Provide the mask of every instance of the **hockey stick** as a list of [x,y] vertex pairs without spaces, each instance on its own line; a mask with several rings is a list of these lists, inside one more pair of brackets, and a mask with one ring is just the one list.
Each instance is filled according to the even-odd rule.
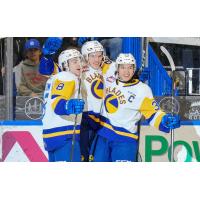
[[142,52],[141,61],[141,65],[140,69],[139,69],[137,74],[139,75],[137,76],[140,76],[147,65],[148,57],[148,38],[146,37],[145,36],[142,40]]
[[[141,65],[140,70],[139,68],[137,75],[138,73],[138,78],[141,75],[144,69],[147,65],[148,56],[147,54],[148,42],[148,38],[146,37],[144,37],[142,41],[142,52],[141,61]],[[138,141],[137,159],[137,162],[142,162],[142,158],[140,153],[139,150],[140,139],[141,123],[142,119],[141,118],[138,122],[137,128],[138,136],[139,136]]]
[[[171,69],[172,73],[171,77],[172,79],[172,94],[171,92],[172,98],[172,115],[174,115],[173,102],[173,101],[175,94],[175,90],[174,92],[175,88],[174,81],[175,69],[175,65],[173,60],[170,54],[166,48],[162,46],[160,48],[161,50],[166,56],[170,64]],[[170,162],[174,162],[174,129],[170,129],[171,137],[171,149]]]
[[[3,47],[2,43],[3,41],[1,37],[0,40],[0,46],[1,50],[0,52],[1,58],[0,56],[1,62],[0,70],[4,67],[3,58]],[[2,159],[3,155],[3,137],[1,133],[0,135],[0,160]],[[2,76],[2,74],[0,76],[2,77],[3,89],[2,87],[3,91],[3,95],[5,95],[5,81],[4,77],[6,76]],[[2,134],[3,132],[3,130],[0,131]],[[2,73],[1,71],[0,72],[1,73]]]
[[[73,162],[74,152],[75,142],[76,130],[78,115],[77,113],[75,116],[74,126],[73,129],[72,144],[70,155],[70,162]],[[82,66],[83,68],[82,62],[81,60],[81,71],[79,79],[78,92],[77,99],[78,99],[80,98],[81,86],[82,70]]]

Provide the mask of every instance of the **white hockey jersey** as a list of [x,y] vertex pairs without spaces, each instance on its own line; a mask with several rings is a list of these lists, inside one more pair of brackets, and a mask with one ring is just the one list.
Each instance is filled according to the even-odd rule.
[[93,119],[100,123],[100,128],[97,133],[98,134],[109,139],[109,140],[126,141],[138,140],[137,125],[138,121],[141,119],[142,115],[148,120],[151,125],[163,131],[165,131],[164,127],[161,126],[162,117],[166,114],[160,110],[156,102],[153,97],[151,90],[148,85],[143,83],[138,80],[134,80],[133,82],[129,83],[123,83],[117,80],[110,80],[106,79],[105,82],[105,95],[103,105],[102,113],[100,119],[101,120],[93,118]]
[[88,117],[89,122],[90,124],[93,128],[96,126],[96,122],[92,119],[95,118],[99,118],[101,109],[102,107],[102,101],[104,93],[103,91],[104,89],[104,80],[105,76],[109,74],[109,77],[112,73],[113,75],[115,70],[115,65],[114,65],[110,63],[104,63],[102,67],[102,68],[97,69],[97,70],[91,67],[90,66],[88,71],[84,73],[83,78],[85,90],[87,91],[87,94],[85,95],[86,99],[86,104],[87,102],[88,107],[86,112],[84,112],[85,116]]
[[[116,70],[115,63],[114,63],[110,61],[106,61],[103,65],[102,67],[97,70],[93,69],[92,67],[88,67],[88,71],[84,72],[82,75],[82,81],[81,85],[82,91],[82,96],[85,102],[85,108],[84,115],[87,119],[90,125],[94,128],[98,126],[96,122],[92,119],[95,118],[99,118],[102,105],[103,94],[104,84],[104,79],[108,77],[110,78],[108,79],[112,79],[114,78],[114,74]],[[54,71],[56,74],[57,69],[55,63],[54,66]]]
[[[45,90],[44,95],[45,106],[44,107],[44,115],[42,120],[43,124],[43,138],[45,145],[45,149],[49,151],[53,150],[63,145],[64,145],[66,139],[72,137],[74,130],[75,116],[74,114],[66,115],[65,107],[66,103],[69,99],[76,98],[78,97],[78,88],[79,83],[78,79],[75,75],[70,72],[61,72],[57,74],[52,76],[51,76],[49,80],[47,81]],[[77,140],[78,138],[79,140],[80,128],[81,114],[79,114],[75,132]]]

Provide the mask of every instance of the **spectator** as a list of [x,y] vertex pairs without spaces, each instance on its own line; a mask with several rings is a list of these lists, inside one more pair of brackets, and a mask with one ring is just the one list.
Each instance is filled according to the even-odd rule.
[[44,91],[47,78],[41,75],[38,70],[39,66],[40,59],[41,53],[41,49],[39,41],[35,39],[31,39],[26,42],[24,47],[25,59],[14,68],[16,83],[18,94],[19,95],[21,96],[42,97]]

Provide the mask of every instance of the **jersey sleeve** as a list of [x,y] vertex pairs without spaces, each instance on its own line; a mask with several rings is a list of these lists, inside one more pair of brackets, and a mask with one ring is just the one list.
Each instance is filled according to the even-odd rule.
[[39,70],[40,74],[48,76],[54,75],[61,71],[61,70],[58,65],[54,62],[52,58],[49,58],[43,57],[40,59]]
[[52,108],[56,114],[61,115],[66,115],[66,111],[65,107],[67,102],[73,95],[75,91],[75,80],[71,80],[65,81],[57,79],[56,79],[52,87],[51,94],[52,104]]
[[113,61],[112,63],[104,63],[104,65],[102,67],[102,73],[104,77],[105,78],[115,76],[115,73],[117,69],[116,70],[116,65]]
[[159,107],[158,103],[156,101],[153,97],[151,89],[148,87],[146,87],[144,92],[145,96],[142,98],[142,102],[139,110],[147,120],[150,125],[156,128],[161,131],[168,132],[168,128],[167,130],[164,126],[163,127],[161,122],[164,115],[166,115],[166,113],[162,111]]
[[57,63],[54,63],[54,66],[52,75],[54,75],[60,72],[61,72],[61,70]]

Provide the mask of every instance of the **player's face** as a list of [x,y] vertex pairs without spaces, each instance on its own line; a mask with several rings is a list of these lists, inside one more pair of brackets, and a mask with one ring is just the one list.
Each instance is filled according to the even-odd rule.
[[26,54],[27,58],[33,62],[35,62],[39,61],[41,53],[42,52],[38,49],[31,49],[27,50]]
[[120,66],[119,64],[118,75],[121,80],[126,82],[127,81],[128,81],[133,77],[134,73],[134,68],[132,64],[121,64]]
[[88,57],[88,64],[94,68],[94,69],[98,69],[101,65],[103,60],[103,52],[99,51],[101,52],[90,53]]
[[73,58],[68,60],[69,64],[69,68],[70,72],[71,72],[77,76],[80,76],[81,72],[81,64],[80,66],[81,61],[80,58]]

